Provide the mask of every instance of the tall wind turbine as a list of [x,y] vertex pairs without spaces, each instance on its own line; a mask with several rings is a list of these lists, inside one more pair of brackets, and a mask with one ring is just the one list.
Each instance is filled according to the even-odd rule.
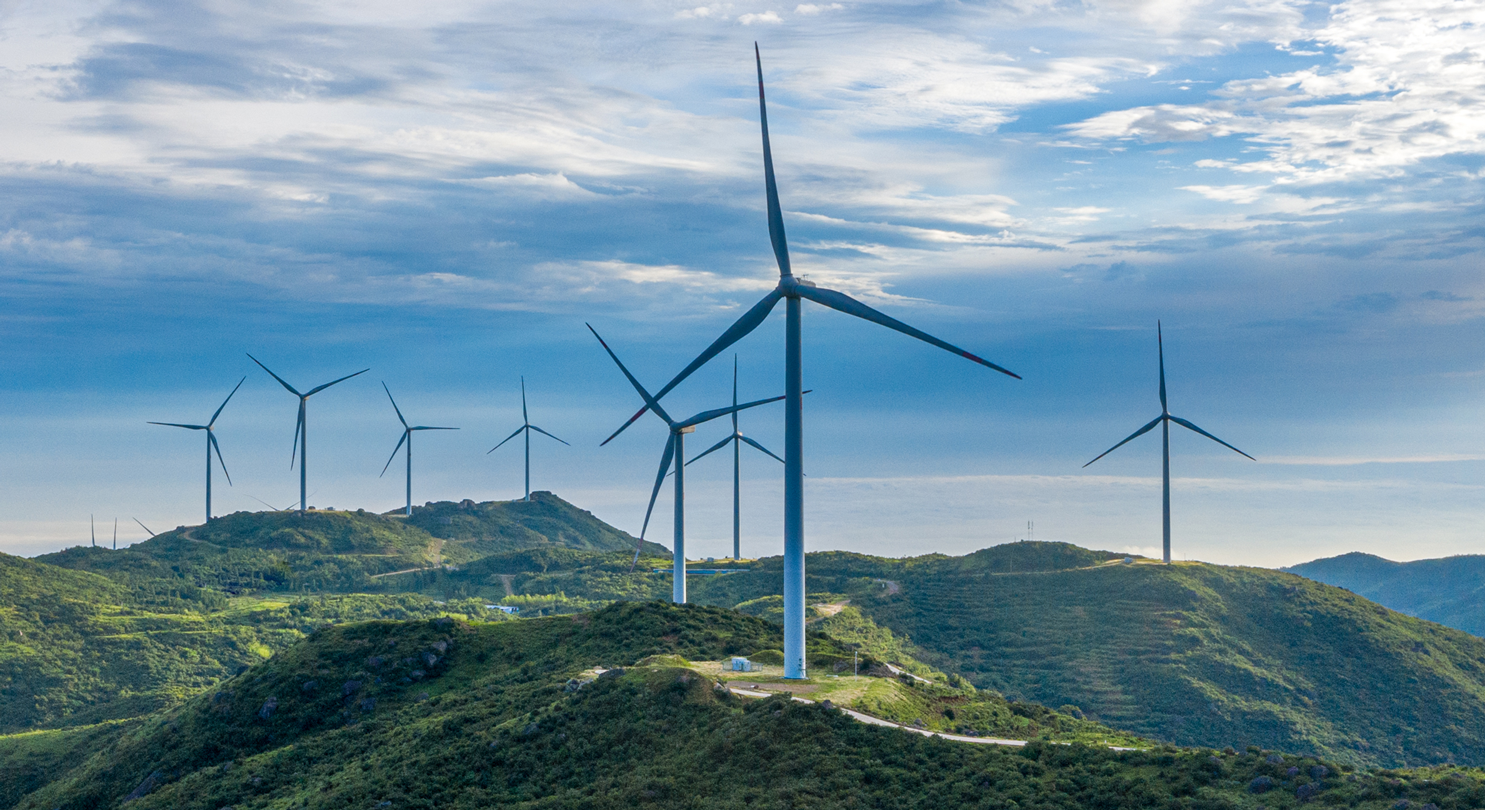
[[459,428],[451,427],[409,426],[396,403],[385,383],[382,383],[393,405],[397,415],[404,428],[402,436],[390,457],[381,475],[385,474],[396,454],[402,448],[404,441],[407,445],[406,458],[406,493],[407,497],[406,516],[412,516],[411,489],[412,464],[411,460],[412,446],[412,435],[414,431],[435,430],[455,430]]
[[155,422],[147,422],[150,424],[204,431],[207,439],[206,454],[206,483],[205,487],[206,509],[206,519],[208,523],[212,517],[211,493],[212,489],[212,454],[214,449],[230,487],[230,476],[221,457],[220,449],[213,431],[215,421],[235,393],[245,381],[245,375],[234,388],[205,425]]
[[1163,560],[1166,565],[1171,562],[1170,521],[1170,438],[1169,423],[1174,422],[1208,438],[1250,459],[1254,458],[1189,421],[1172,415],[1168,411],[1163,355],[1163,338],[1159,321],[1157,321],[1157,337],[1159,356],[1159,397],[1162,407],[1162,413],[1152,421],[1086,464],[1085,468],[1126,443],[1151,430],[1157,425],[1161,425],[1163,432]]
[[525,495],[524,500],[530,501],[530,432],[535,431],[554,439],[566,445],[570,446],[567,442],[540,428],[529,423],[524,385],[524,379],[522,375],[521,380],[523,419],[523,425],[500,443],[487,452],[487,456],[508,441],[521,433],[525,432]]
[[[701,366],[758,327],[780,300],[786,301],[785,427],[784,614],[785,678],[806,678],[805,645],[805,571],[803,501],[803,450],[801,300],[807,300],[905,334],[1020,380],[1019,375],[912,327],[839,292],[820,287],[792,273],[769,141],[761,61],[755,42],[759,90],[763,158],[769,232],[780,274],[779,285],[749,310],[653,397],[658,400]],[[625,429],[643,414],[643,408],[613,435]]]
[[[645,401],[647,410],[651,410],[669,426],[669,436],[663,452],[658,473],[647,509],[640,537],[641,546],[659,490],[674,460],[675,464],[674,501],[673,602],[686,603],[684,516],[684,436],[695,431],[695,426],[729,414],[785,399],[781,396],[751,402],[726,408],[705,411],[678,422],[670,416],[627,369],[600,335],[589,324],[589,328],[628,380]],[[635,561],[640,553],[637,546]]]
[[[732,434],[686,463],[686,467],[707,455],[732,443],[734,452],[733,499],[733,518],[734,560],[740,560],[740,447],[745,443],[775,459],[782,463],[784,460],[754,440],[740,433],[738,413],[734,411],[731,416],[733,429]],[[734,358],[733,405],[737,406],[737,358],[735,354]]]
[[[300,471],[300,483],[301,497],[300,512],[307,510],[307,401],[309,397],[338,383],[366,372],[368,368],[318,386],[305,393],[300,392],[268,368],[249,353],[248,356],[283,386],[287,390],[299,398],[299,404],[295,435]],[[295,454],[291,451],[291,470],[294,463]]]

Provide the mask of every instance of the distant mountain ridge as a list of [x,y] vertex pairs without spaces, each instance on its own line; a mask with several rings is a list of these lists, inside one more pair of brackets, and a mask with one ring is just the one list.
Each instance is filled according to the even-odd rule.
[[1485,555],[1464,555],[1407,562],[1395,562],[1370,554],[1354,552],[1338,556],[1316,560],[1282,569],[1310,579],[1346,589],[1400,612],[1432,621],[1479,636],[1485,636]]

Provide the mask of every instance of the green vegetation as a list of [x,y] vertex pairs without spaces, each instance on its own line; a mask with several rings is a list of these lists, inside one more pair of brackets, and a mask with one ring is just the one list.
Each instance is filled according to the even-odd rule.
[[327,625],[371,619],[410,619],[449,615],[494,614],[474,599],[441,605],[419,595],[372,596],[338,595],[274,600],[251,598],[229,599],[175,580],[162,582],[129,577],[123,582],[0,554],[0,734],[37,728],[83,725],[143,715],[181,702]]
[[[178,808],[196,810],[279,808],[805,807],[1168,808],[1172,810],[1289,810],[1305,802],[1370,810],[1400,807],[1458,810],[1485,805],[1485,777],[1477,770],[1359,773],[1335,763],[1250,749],[1244,753],[1162,747],[1120,752],[1093,745],[1034,742],[1021,748],[955,742],[864,724],[823,703],[739,699],[698,667],[742,650],[778,648],[778,627],[728,610],[628,602],[595,613],[489,625],[448,620],[364,623],[327,629],[168,712],[73,748],[75,766],[17,803],[19,808]],[[816,660],[842,659],[845,649],[824,636],[811,635],[811,654]],[[999,699],[959,690],[964,713]],[[899,678],[877,678],[870,684],[911,691]],[[821,687],[859,679],[816,677]]]
[[[529,548],[551,546],[588,551],[633,553],[638,539],[609,525],[549,492],[531,492],[531,500],[476,503],[472,501],[430,503],[422,507],[415,507],[407,522],[435,537],[447,539],[474,558]],[[646,541],[645,553],[669,557],[668,548]]]
[[1394,610],[1485,637],[1485,555],[1466,555],[1401,563],[1362,553],[1351,553],[1336,557],[1317,560],[1288,568],[1284,570],[1324,583],[1347,589]]

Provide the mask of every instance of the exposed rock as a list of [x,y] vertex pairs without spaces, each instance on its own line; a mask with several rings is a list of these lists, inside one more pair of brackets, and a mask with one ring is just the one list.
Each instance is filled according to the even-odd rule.
[[419,669],[411,672],[408,676],[413,680],[420,680],[426,676],[426,674],[423,670]]
[[305,693],[313,693],[318,687],[317,681],[313,680],[310,680],[303,683],[300,690]]
[[1318,781],[1324,779],[1329,773],[1328,767],[1321,765],[1314,765],[1309,770],[1309,774],[1311,778]]
[[1283,764],[1284,760],[1282,756],[1278,754],[1269,754],[1266,759],[1266,763],[1273,765],[1279,765]]
[[143,797],[152,791],[164,781],[164,772],[156,770],[144,778],[140,784],[129,794],[123,800],[124,803]]
[[365,712],[371,712],[375,709],[376,701],[374,698],[368,698],[361,701],[359,705],[360,711]]
[[383,663],[383,659],[378,656],[371,656],[366,661],[367,666],[373,669],[378,668]]
[[432,647],[442,654],[446,652],[449,646],[447,642],[442,640],[440,640],[433,643]]
[[1277,784],[1271,777],[1264,775],[1256,778],[1251,781],[1248,786],[1248,792],[1256,794],[1261,794],[1273,789]]
[[357,680],[349,680],[344,683],[342,687],[342,693],[343,697],[347,697],[353,694],[361,688],[361,681]]
[[1307,783],[1299,787],[1296,791],[1296,798],[1301,802],[1306,802],[1312,799],[1321,792],[1320,786],[1313,783]]
[[269,697],[262,705],[258,713],[258,717],[265,720],[270,719],[278,707],[278,702],[276,697]]
[[440,657],[430,652],[425,652],[422,657],[427,666],[431,668],[439,662]]

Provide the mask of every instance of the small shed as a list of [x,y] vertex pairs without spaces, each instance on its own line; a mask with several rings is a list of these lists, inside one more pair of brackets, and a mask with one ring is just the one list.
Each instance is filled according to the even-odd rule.
[[733,671],[748,672],[754,671],[753,663],[747,657],[731,657],[731,668]]

